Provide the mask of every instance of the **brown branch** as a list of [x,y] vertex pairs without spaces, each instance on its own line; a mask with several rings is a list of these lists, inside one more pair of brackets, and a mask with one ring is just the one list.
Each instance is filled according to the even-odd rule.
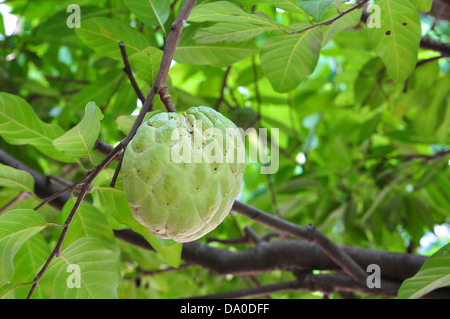
[[[134,136],[138,128],[142,122],[147,112],[151,111],[153,107],[153,99],[155,95],[163,89],[167,87],[166,83],[168,74],[173,58],[174,53],[183,29],[189,15],[196,3],[196,0],[186,0],[181,9],[177,17],[171,27],[164,49],[159,71],[155,80],[145,101],[144,102],[140,112],[137,117],[128,135],[121,143],[124,147],[128,144]],[[170,113],[177,110],[167,109]]]
[[157,93],[160,97],[160,99],[165,106],[168,111],[171,112],[176,112],[176,109],[172,101],[170,93],[168,91],[166,86],[162,86],[157,92]]
[[16,196],[2,208],[1,208],[0,212],[0,216],[3,214],[16,204],[24,199],[28,196],[30,196],[28,192],[26,191],[22,191]]
[[73,190],[77,187],[89,176],[88,174],[82,177],[74,183],[70,185],[67,185],[66,187],[42,200],[42,201],[39,205],[34,208],[34,210],[37,210],[43,206],[48,203],[65,193]]
[[228,86],[227,85],[227,81],[231,68],[231,66],[228,66],[225,72],[220,93],[220,96],[217,101],[215,105],[215,110],[218,111],[219,111],[220,105],[222,102],[224,98],[225,90]]
[[400,286],[398,282],[383,280],[381,284],[381,288],[371,289],[364,285],[355,283],[349,276],[341,274],[308,274],[294,281],[290,281],[271,284],[227,292],[193,297],[188,299],[226,299],[247,298],[258,297],[270,294],[286,292],[298,290],[316,291],[320,291],[327,294],[338,291],[351,292],[359,292],[374,295],[380,295],[388,297],[395,297]]
[[338,246],[322,233],[322,232],[311,225],[307,226],[299,226],[288,222],[282,219],[259,210],[253,207],[236,200],[233,206],[233,210],[243,215],[260,223],[278,230],[297,238],[304,239],[316,243],[336,264],[340,265],[345,272],[357,282],[361,284],[365,283],[367,275],[359,265],[353,261],[350,257],[340,250]]
[[[39,198],[46,198],[60,191],[61,187],[58,185],[50,182],[48,178],[35,170],[30,168],[24,164],[7,153],[0,149],[0,163],[22,170],[27,171],[33,178],[35,182],[34,193]],[[66,201],[70,198],[70,194],[64,193],[63,194],[49,202],[50,205],[60,210],[64,205]]]
[[364,0],[354,5],[355,6],[343,12],[339,15],[332,19],[322,22],[313,25],[303,29],[297,30],[295,30],[289,33],[294,34],[301,33],[314,28],[326,25],[329,25],[333,23],[349,13],[357,9],[361,8],[364,4],[368,2],[368,0]]
[[[96,140],[94,147],[95,150],[102,154],[107,156],[108,155],[112,152],[113,148],[111,145],[106,142],[102,140],[98,139],[99,140]],[[120,153],[114,158],[117,160],[118,160],[122,157],[122,153]]]
[[128,57],[128,56],[126,52],[126,48],[123,42],[121,42],[123,41],[119,42],[119,46],[124,64],[124,66],[123,70],[126,74],[127,75],[132,86],[137,96],[142,103],[144,103],[145,99],[145,98],[138,85],[134,77]]

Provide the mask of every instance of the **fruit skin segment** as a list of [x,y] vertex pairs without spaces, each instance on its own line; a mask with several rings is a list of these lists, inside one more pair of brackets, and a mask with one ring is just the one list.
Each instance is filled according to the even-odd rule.
[[177,242],[187,242],[196,240],[216,228],[228,214],[241,188],[245,166],[245,156],[242,136],[234,123],[218,112],[208,107],[200,106],[190,108],[181,114],[161,112],[153,114],[140,126],[125,152],[122,165],[124,191],[135,219],[147,228],[155,236],[166,239],[172,239]]

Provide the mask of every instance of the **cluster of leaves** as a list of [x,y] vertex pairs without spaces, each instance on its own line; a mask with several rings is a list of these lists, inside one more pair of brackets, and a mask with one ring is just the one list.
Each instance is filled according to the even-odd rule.
[[[199,1],[190,16],[179,41],[167,88],[178,111],[196,105],[214,106],[231,118],[240,119],[245,127],[268,128],[280,151],[279,170],[273,175],[260,174],[261,164],[248,163],[241,199],[247,203],[300,225],[313,223],[337,243],[403,252],[406,246],[416,247],[423,235],[437,224],[448,222],[450,209],[448,164],[441,160],[449,152],[450,114],[448,63],[437,52],[419,49],[423,23],[418,11],[429,11],[432,1],[407,0],[375,1],[380,8],[380,27],[370,28],[361,21],[362,10],[342,1],[237,0],[233,1]],[[23,20],[23,31],[6,37],[1,46],[0,147],[30,167],[44,173],[75,182],[104,158],[94,147],[98,137],[112,145],[124,138],[133,124],[137,97],[124,73],[119,41],[124,43],[132,69],[143,93],[147,95],[159,69],[164,41],[182,3],[161,0],[45,1],[16,0],[7,3]],[[181,245],[153,237],[132,217],[119,179],[114,188],[108,186],[114,172],[114,163],[94,181],[92,192],[80,207],[64,241],[62,249],[42,278],[32,298],[186,297],[185,293],[201,294],[245,287],[247,282],[238,277],[226,278],[213,276],[200,267],[144,277],[145,271],[181,265]],[[1,182],[0,207],[6,206],[24,191],[31,196],[16,202],[0,218],[0,297],[26,298],[32,281],[47,259],[75,202],[71,198],[60,212],[47,205],[33,210],[41,202],[34,194],[34,179],[27,173],[2,165],[0,169]],[[231,214],[210,236],[222,238],[237,238],[246,225],[262,233],[268,229],[238,215]],[[158,253],[152,253],[114,239],[113,229],[129,228],[143,235]],[[82,289],[70,289],[66,283],[68,263],[84,266]],[[67,6],[74,3],[81,7],[81,28],[69,29]],[[430,34],[448,41],[448,25],[439,21]],[[281,271],[257,277],[263,283],[293,276]],[[449,260],[442,251],[441,262],[429,267],[438,283],[447,270],[432,271]],[[427,280],[407,291],[412,296],[426,284]],[[156,98],[153,107],[163,111],[164,105]],[[298,292],[278,297],[302,296]]]

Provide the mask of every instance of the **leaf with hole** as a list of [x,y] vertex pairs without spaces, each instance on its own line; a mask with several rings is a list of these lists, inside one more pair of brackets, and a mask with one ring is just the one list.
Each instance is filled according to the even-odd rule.
[[410,1],[396,0],[379,0],[376,4],[380,7],[381,17],[380,28],[368,28],[369,39],[378,56],[382,59],[390,76],[397,82],[402,82],[406,80],[416,67],[418,51],[421,38],[421,28],[420,19],[416,9]]

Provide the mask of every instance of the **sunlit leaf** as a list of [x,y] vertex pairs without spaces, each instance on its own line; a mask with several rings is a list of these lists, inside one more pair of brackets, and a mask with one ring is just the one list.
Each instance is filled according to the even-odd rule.
[[96,188],[95,192],[98,194],[102,207],[105,211],[108,214],[119,223],[125,225],[134,231],[142,235],[163,258],[171,265],[175,267],[179,265],[181,258],[181,249],[182,245],[171,240],[161,239],[151,234],[146,227],[140,224],[133,216],[126,197],[124,191],[120,189],[119,190],[116,184],[116,188],[112,188],[104,186]]
[[93,102],[89,102],[86,106],[84,115],[79,124],[78,124],[67,132],[53,141],[55,148],[63,152],[68,156],[71,156],[76,158],[83,157],[90,157],[90,153],[98,137],[100,129],[100,122],[103,118],[103,115],[100,109]]
[[22,170],[16,169],[10,166],[0,164],[0,185],[2,186],[21,189],[33,194],[34,190],[34,180],[32,176],[27,172]]
[[300,7],[301,7],[309,14],[314,17],[315,20],[319,21],[322,17],[325,12],[328,8],[335,0],[312,0],[310,1],[302,1],[298,3]]
[[85,237],[74,242],[66,248],[62,250],[59,256],[55,257],[39,283],[38,288],[49,294],[49,298],[56,299],[113,299],[117,298],[117,287],[121,276],[119,264],[118,255],[114,252],[105,248],[104,244],[99,239]]
[[438,288],[448,286],[450,285],[450,244],[447,244],[427,259],[415,276],[404,281],[401,286],[398,293],[398,298],[404,299],[406,298],[417,299]]
[[98,54],[116,59],[122,61],[122,58],[119,47],[119,42],[124,42],[128,56],[147,47],[149,43],[143,34],[121,21],[113,19],[100,17],[83,20],[81,27],[76,29],[78,37],[90,48],[97,52]]
[[16,145],[31,144],[43,153],[61,161],[74,161],[70,158],[63,155],[63,153],[56,149],[52,143],[53,139],[61,135],[63,132],[62,128],[55,124],[49,124],[42,121],[36,114],[31,106],[23,99],[18,96],[11,94],[2,92],[0,95],[0,134],[3,139],[9,143]]
[[14,273],[14,267],[13,260],[15,255],[21,247],[27,240],[46,227],[46,223],[42,217],[35,211],[30,209],[18,209],[14,210],[11,210],[0,216],[0,254],[1,258],[0,267],[0,286],[6,284],[12,277]]
[[381,0],[376,3],[380,7],[381,17],[380,28],[374,27],[368,29],[369,37],[373,47],[378,55],[383,61],[391,77],[398,82],[403,82],[415,69],[421,36],[421,28],[420,19],[416,9],[410,1],[396,0]]
[[[263,47],[261,53],[261,65],[264,73],[271,83],[275,91],[280,92],[287,92],[295,88],[313,72],[318,61],[321,44],[321,32],[316,28],[312,28],[301,33],[291,34],[282,34],[272,35],[267,41]],[[306,25],[298,25],[299,29]]]
[[164,24],[169,17],[170,9],[170,2],[165,0],[148,0],[144,1],[138,0],[124,0],[125,5],[129,8],[131,12],[135,14],[141,21],[149,25],[159,25],[164,31]]

